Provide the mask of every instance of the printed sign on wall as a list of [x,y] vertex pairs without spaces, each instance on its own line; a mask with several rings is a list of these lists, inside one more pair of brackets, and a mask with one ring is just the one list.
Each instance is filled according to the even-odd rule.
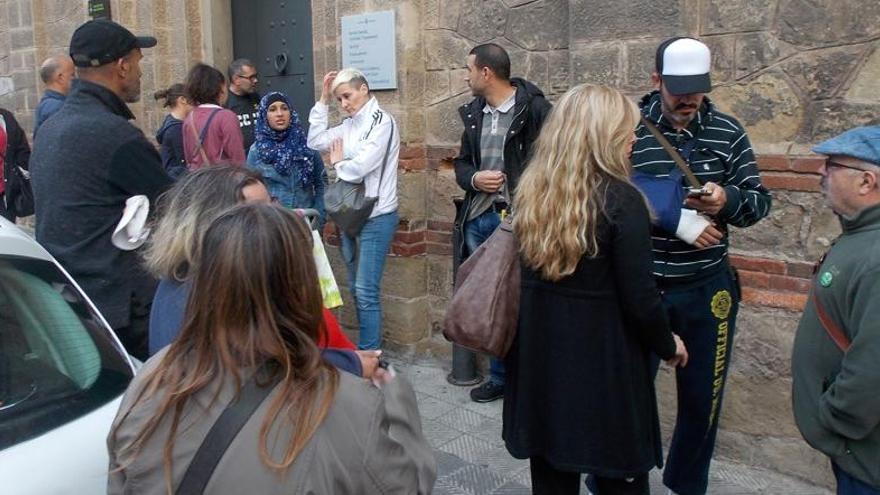
[[111,4],[110,0],[89,0],[88,5],[88,15],[93,19],[112,19],[111,10]]
[[396,39],[395,18],[395,11],[382,11],[350,16],[345,16],[341,18],[342,36],[342,55],[343,67],[353,67],[359,69],[365,74],[371,90],[392,89],[397,89]]

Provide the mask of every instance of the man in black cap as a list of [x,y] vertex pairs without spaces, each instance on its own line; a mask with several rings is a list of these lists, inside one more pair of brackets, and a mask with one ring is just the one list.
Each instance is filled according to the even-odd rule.
[[147,358],[147,331],[148,317],[156,281],[141,269],[137,252],[119,250],[111,242],[111,236],[122,215],[128,198],[144,194],[151,203],[173,182],[164,171],[159,154],[138,128],[127,121],[135,117],[126,104],[139,101],[142,49],[156,46],[156,38],[137,37],[120,25],[108,20],[92,20],[76,29],[70,43],[70,55],[77,68],[77,76],[64,107],[42,126],[35,140],[31,164],[36,213],[36,239],[61,263],[88,294],[131,354],[141,359]]
[[[771,205],[770,193],[762,186],[752,149],[744,127],[734,118],[717,110],[705,94],[711,91],[709,47],[696,39],[683,37],[666,40],[658,47],[652,80],[655,90],[641,100],[642,122],[637,129],[632,158],[634,169],[645,174],[679,178],[687,197],[681,217],[699,228],[689,234],[669,231],[656,227],[653,232],[654,270],[671,325],[683,340],[690,354],[688,366],[677,369],[678,407],[677,421],[664,472],[664,484],[675,494],[697,495],[706,493],[709,467],[713,452],[725,381],[733,345],[734,328],[740,294],[728,260],[727,226],[749,227],[767,215]],[[674,160],[674,154],[681,158],[699,186],[690,186]],[[665,136],[665,144],[656,135]]]

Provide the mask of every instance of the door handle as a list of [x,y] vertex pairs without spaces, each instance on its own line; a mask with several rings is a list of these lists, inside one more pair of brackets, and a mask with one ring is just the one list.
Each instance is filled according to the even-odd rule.
[[280,53],[275,56],[274,63],[274,68],[278,74],[283,74],[286,70],[288,63],[288,57],[286,53]]

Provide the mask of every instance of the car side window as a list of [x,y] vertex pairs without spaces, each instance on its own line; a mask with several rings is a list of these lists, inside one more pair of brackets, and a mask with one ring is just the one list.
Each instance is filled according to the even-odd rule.
[[132,377],[132,372],[126,359],[112,339],[106,326],[60,269],[49,261],[0,255],[0,450],[35,437],[78,418],[111,401],[123,393]]

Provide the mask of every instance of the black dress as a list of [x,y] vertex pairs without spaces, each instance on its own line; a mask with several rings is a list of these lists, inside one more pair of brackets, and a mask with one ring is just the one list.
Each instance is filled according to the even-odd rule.
[[599,255],[593,258],[584,257],[573,274],[555,283],[542,279],[540,274],[523,265],[518,333],[506,359],[507,373],[505,388],[503,437],[510,453],[516,458],[542,457],[558,470],[584,472],[611,478],[636,476],[662,464],[662,451],[650,356],[652,351],[665,360],[675,355],[675,345],[652,273],[652,258],[649,214],[643,198],[633,186],[614,180],[606,189],[606,212],[598,227]]

